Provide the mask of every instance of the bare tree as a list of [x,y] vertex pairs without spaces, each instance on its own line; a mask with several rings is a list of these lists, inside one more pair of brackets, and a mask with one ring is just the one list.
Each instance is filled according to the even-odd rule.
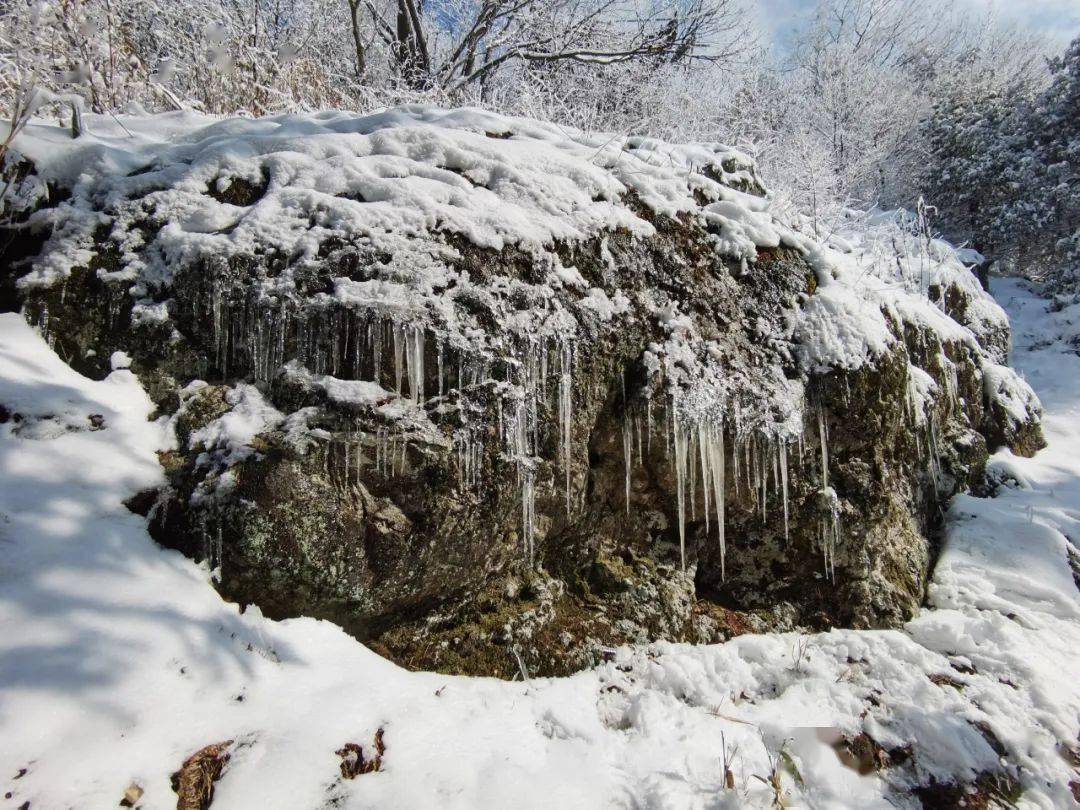
[[452,95],[489,80],[496,71],[511,62],[551,63],[570,61],[585,64],[603,65],[655,59],[666,63],[719,62],[728,61],[748,45],[742,15],[733,0],[689,0],[677,4],[628,0],[449,0],[430,12],[420,0],[394,0],[380,5],[376,0],[348,0],[365,3],[369,23],[392,56],[399,79],[414,90],[437,87]]

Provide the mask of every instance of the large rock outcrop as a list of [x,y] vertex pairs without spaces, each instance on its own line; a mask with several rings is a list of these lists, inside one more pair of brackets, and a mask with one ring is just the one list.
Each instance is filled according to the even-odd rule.
[[173,485],[137,501],[158,540],[207,563],[222,594],[277,616],[312,615],[331,619],[389,656],[413,666],[502,675],[566,672],[590,663],[610,645],[659,638],[709,641],[757,627],[897,626],[922,600],[940,505],[959,489],[982,486],[988,445],[1032,453],[1040,446],[1037,399],[1007,367],[1008,329],[1003,315],[945,245],[930,242],[889,257],[867,244],[820,243],[773,217],[750,160],[723,147],[592,136],[487,113],[404,108],[376,115],[208,121],[189,114],[126,120],[132,139],[98,135],[63,144],[57,131],[32,127],[19,143],[18,222],[10,227],[2,289],[75,368],[95,375],[129,361],[176,432],[176,445],[160,454]]

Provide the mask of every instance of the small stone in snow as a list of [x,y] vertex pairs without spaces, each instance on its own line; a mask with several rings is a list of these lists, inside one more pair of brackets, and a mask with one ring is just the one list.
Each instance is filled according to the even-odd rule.
[[124,795],[119,804],[123,807],[135,807],[137,803],[142,796],[144,792],[143,788],[133,781],[125,791]]

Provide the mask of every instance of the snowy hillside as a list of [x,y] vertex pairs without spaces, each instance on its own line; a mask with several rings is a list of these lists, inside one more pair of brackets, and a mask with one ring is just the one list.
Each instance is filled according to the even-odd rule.
[[404,107],[362,117],[344,113],[220,119],[188,113],[91,118],[82,138],[34,121],[14,140],[0,330],[0,771],[13,806],[165,806],[214,789],[214,807],[527,807],[954,806],[965,794],[1050,808],[1072,801],[1080,689],[1074,682],[1080,602],[1070,567],[1070,486],[1057,466],[1080,446],[1069,425],[1067,312],[1041,324],[1033,293],[1005,285],[1026,350],[1012,358],[1059,410],[1046,416],[1053,446],[1041,456],[1043,405],[1010,361],[1010,322],[950,246],[883,213],[850,217],[825,237],[808,218],[777,212],[749,157],[723,146],[601,135],[475,110]]
[[[7,807],[114,807],[133,784],[143,791],[138,807],[173,807],[169,776],[189,754],[211,743],[233,741],[213,807],[769,807],[773,770],[787,802],[817,807],[919,806],[908,784],[891,782],[874,771],[884,762],[912,758],[921,783],[974,782],[978,773],[1002,769],[1003,777],[979,782],[982,792],[1034,808],[1071,806],[1080,726],[1080,599],[1068,563],[1080,499],[1080,360],[1062,338],[1067,316],[1046,317],[1044,303],[1020,283],[1001,282],[996,291],[1015,321],[1016,362],[1043,398],[1049,449],[1033,460],[998,453],[991,463],[1003,484],[996,498],[957,497],[949,511],[947,537],[926,608],[901,631],[836,631],[815,635],[747,635],[718,646],[655,645],[617,651],[611,662],[569,678],[512,683],[405,672],[381,659],[328,623],[307,619],[273,622],[220,600],[205,569],[154,544],[123,501],[161,476],[154,454],[163,441],[163,422],[146,422],[150,402],[126,369],[95,383],[72,372],[16,314],[0,316],[0,473],[5,481],[0,496],[0,777]],[[380,770],[343,780],[335,752],[351,741],[371,756],[379,728],[385,745]],[[857,751],[839,756],[833,748],[842,734]]]

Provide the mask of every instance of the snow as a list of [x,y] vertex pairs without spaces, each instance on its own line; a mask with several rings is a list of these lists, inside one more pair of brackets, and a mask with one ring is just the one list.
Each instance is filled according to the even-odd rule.
[[[991,500],[959,495],[948,510],[946,539],[925,610],[902,630],[750,635],[703,648],[662,643],[616,650],[612,660],[569,678],[506,682],[404,672],[326,622],[303,618],[276,623],[222,601],[210,585],[208,570],[154,544],[122,500],[163,480],[154,452],[172,441],[166,421],[147,421],[153,406],[127,369],[93,382],[69,369],[16,314],[0,315],[0,403],[21,417],[0,424],[0,776],[16,807],[115,806],[133,780],[145,789],[142,808],[175,807],[168,776],[192,752],[212,742],[235,741],[213,808],[389,807],[658,808],[769,807],[772,791],[754,776],[767,777],[782,747],[803,778],[781,775],[790,803],[817,808],[918,806],[910,781],[968,779],[1000,762],[977,723],[1000,739],[1023,787],[1020,807],[1071,807],[1069,766],[1059,751],[1076,744],[1080,720],[1080,600],[1065,555],[1080,529],[1080,360],[1046,312],[1045,303],[1018,281],[996,285],[1016,324],[1016,363],[1042,396],[1049,447],[1033,460],[999,452],[993,464],[1019,474]],[[912,745],[915,771],[861,776],[841,763],[821,729],[868,733],[888,748]],[[242,445],[271,415],[248,390],[233,393],[241,415],[208,431],[210,444]],[[348,741],[367,746],[380,727],[387,747],[382,770],[343,782],[334,752]],[[37,440],[23,436],[19,426],[49,417],[70,428]],[[721,757],[729,755],[736,788],[725,791]],[[87,418],[103,416],[99,430]]]
[[614,297],[609,297],[603,289],[593,287],[589,289],[585,297],[581,299],[580,304],[588,309],[592,310],[601,321],[608,322],[617,315],[624,313],[629,310],[630,302],[623,293],[617,292]]
[[934,396],[938,392],[938,387],[931,376],[923,370],[913,366],[909,371],[909,386],[908,390],[909,406],[916,426],[924,426],[927,422],[929,411],[933,404]]
[[973,248],[967,247],[956,249],[956,256],[958,260],[969,266],[976,267],[982,264],[986,261],[985,256]]
[[[577,240],[604,230],[649,235],[654,229],[619,200],[631,190],[652,210],[672,216],[696,209],[695,189],[717,200],[724,186],[693,169],[711,168],[714,175],[730,182],[754,180],[752,163],[744,154],[716,144],[669,145],[646,139],[621,139],[473,109],[442,110],[434,107],[405,106],[361,117],[345,113],[220,120],[190,112],[154,116],[88,117],[89,133],[75,142],[56,126],[33,122],[18,138],[18,150],[36,163],[41,179],[77,188],[74,200],[61,204],[66,226],[53,237],[52,260],[39,266],[31,283],[46,281],[84,260],[88,234],[101,220],[83,207],[87,199],[116,208],[113,235],[130,247],[123,258],[125,276],[168,274],[170,267],[203,252],[223,256],[251,252],[270,243],[289,256],[312,255],[328,235],[375,238],[408,250],[407,241],[439,230],[460,234],[478,246],[499,248],[512,243],[535,252],[560,240]],[[156,256],[149,268],[133,249],[142,245],[136,224],[150,209],[164,226],[155,238]],[[246,207],[207,195],[210,186],[220,194],[239,180],[267,189]]]
[[796,337],[806,365],[814,371],[826,372],[833,368],[856,369],[886,353],[896,342],[896,338],[889,328],[879,306],[863,297],[851,287],[834,282],[821,288],[805,305],[796,332]]
[[[146,807],[169,805],[168,773],[196,748],[227,738],[239,741],[214,807],[303,805],[656,807],[768,805],[768,790],[752,775],[767,775],[783,750],[800,762],[806,784],[786,788],[813,806],[880,805],[910,784],[854,775],[808,727],[868,732],[890,747],[915,746],[917,779],[967,779],[996,764],[996,753],[969,721],[987,724],[1027,763],[1021,775],[1032,804],[1050,806],[1062,797],[1054,744],[1075,741],[1075,692],[1046,690],[1043,668],[1074,660],[1076,599],[1063,558],[1064,531],[1012,527],[1019,507],[1032,525],[1050,470],[999,453],[990,466],[999,481],[1024,484],[993,501],[958,498],[930,609],[901,632],[745,637],[715,648],[651,645],[568,679],[511,684],[403,673],[328,624],[305,619],[276,623],[220,602],[204,569],[155,548],[120,502],[161,478],[153,452],[172,446],[171,425],[145,423],[150,408],[120,353],[101,384],[75,376],[15,316],[4,316],[0,403],[24,416],[0,432],[0,470],[12,478],[51,470],[53,494],[25,507],[19,485],[0,494],[1,530],[30,570],[63,582],[66,598],[48,606],[27,580],[0,579],[0,636],[13,652],[11,718],[0,713],[0,766],[30,769],[16,787],[45,806],[86,799],[109,805],[132,779],[147,783]],[[666,385],[665,440],[674,442],[680,541],[700,465],[707,514],[723,514],[723,430],[746,459],[744,484],[766,511],[771,465],[774,507],[787,510],[787,446],[806,422],[805,376],[789,379],[778,365],[749,380],[734,378],[719,349],[670,298],[593,287],[555,252],[555,242],[598,237],[608,263],[607,233],[652,234],[630,194],[658,214],[700,217],[718,251],[752,274],[759,250],[788,245],[807,256],[817,279],[787,325],[803,374],[860,367],[899,347],[905,324],[970,350],[984,370],[984,388],[1017,420],[1038,412],[1038,397],[980,338],[1006,326],[1005,313],[980,288],[951,245],[862,221],[819,241],[806,221],[779,219],[769,201],[722,184],[756,184],[752,162],[726,147],[599,136],[479,111],[405,107],[364,116],[335,113],[257,119],[216,119],[189,113],[91,121],[90,134],[74,142],[55,127],[35,122],[16,143],[45,178],[74,186],[71,199],[32,218],[54,228],[45,253],[20,284],[51,283],[85,260],[105,210],[121,252],[119,267],[98,274],[133,285],[139,320],[168,321],[168,305],[148,297],[179,265],[269,251],[301,261],[335,238],[358,244],[364,253],[365,278],[335,277],[332,287],[296,303],[318,312],[299,326],[301,357],[283,355],[291,309],[270,310],[251,347],[258,385],[283,368],[346,408],[373,410],[396,426],[375,435],[375,465],[395,465],[407,440],[449,442],[427,419],[423,364],[425,339],[436,343],[440,399],[445,377],[443,346],[457,349],[457,388],[462,392],[489,379],[493,357],[505,360],[513,378],[499,382],[499,441],[519,473],[524,554],[532,554],[539,401],[555,395],[557,466],[572,514],[573,376],[578,340],[634,308],[657,320],[667,337],[646,352],[646,367]],[[195,498],[232,484],[230,467],[257,453],[257,434],[279,428],[299,450],[326,434],[308,427],[314,408],[280,414],[254,384],[240,383],[223,392],[230,410],[192,435],[212,473]],[[450,266],[456,250],[446,233],[492,248],[515,245],[544,273],[543,285],[498,276],[486,288]],[[333,752],[349,741],[365,744],[385,726],[388,769],[348,783],[337,780]],[[488,334],[458,311],[456,295],[494,298],[514,289],[543,304],[507,313],[500,333]],[[468,422],[468,401],[453,439],[466,481],[472,480],[490,426]],[[908,367],[913,429],[923,425],[939,387],[922,369]],[[235,314],[221,296],[212,302],[217,365],[228,367]],[[359,379],[361,344],[378,372],[386,343],[393,344],[393,390]],[[840,532],[823,433],[822,495],[835,506],[820,533],[826,559]],[[727,794],[716,763],[726,744],[737,751],[738,792]],[[968,299],[961,321],[948,316],[931,290],[961,289]],[[318,346],[325,335],[356,346],[354,370]],[[651,422],[652,400],[624,426],[625,464],[630,475],[634,426]],[[299,290],[291,265],[260,292],[285,298]],[[41,636],[58,649],[35,656],[16,641]],[[945,673],[966,685],[963,694],[926,677]],[[1073,336],[1065,313],[1046,325]],[[745,407],[733,396],[741,385],[754,393]],[[58,379],[75,398],[53,401]],[[149,205],[162,227],[141,227]],[[86,581],[64,579],[68,559]],[[1015,536],[1035,560],[1015,558]],[[197,382],[183,392],[184,403],[207,387]],[[65,765],[51,755],[62,738],[65,744]],[[82,753],[92,735],[109,743]],[[85,528],[68,515],[95,514]],[[1076,442],[1064,425],[1056,441]],[[116,605],[135,606],[115,621]],[[994,513],[1012,496],[1023,502]],[[977,661],[975,675],[955,670]]]
[[[190,440],[193,447],[201,445],[206,452],[200,457],[200,463],[207,463],[212,453],[228,468],[257,454],[252,444],[256,436],[269,431],[279,425],[286,417],[268,403],[263,395],[255,386],[248,384],[239,384],[224,395],[230,410],[192,433]],[[198,390],[189,385],[187,390]]]
[[[926,241],[900,229],[889,220],[875,225],[856,219],[847,229],[805,249],[818,274],[819,289],[804,307],[796,331],[805,365],[816,369],[841,368],[854,369],[881,356],[899,341],[891,322],[915,326],[927,331],[941,341],[965,345],[992,364],[1004,362],[983,337],[1008,325],[1004,311],[981,288],[975,277],[965,266],[955,248],[942,240]],[[930,299],[931,290],[951,287],[962,291],[968,300],[961,321],[949,316],[938,302]]]
[[786,241],[782,230],[777,227],[767,208],[767,201],[749,194],[731,189],[724,189],[720,201],[705,206],[704,211],[705,222],[719,230],[716,247],[721,254],[734,256],[745,261],[755,258],[758,248],[775,248],[785,241],[794,244],[795,240],[789,237]]
[[324,376],[316,382],[323,389],[331,400],[337,403],[366,406],[372,406],[384,403],[396,398],[395,394],[384,389],[376,383],[370,381],[356,380],[343,380],[328,376]]
[[115,351],[110,357],[110,368],[115,371],[116,370],[126,369],[130,368],[132,361],[129,355],[122,351]]

